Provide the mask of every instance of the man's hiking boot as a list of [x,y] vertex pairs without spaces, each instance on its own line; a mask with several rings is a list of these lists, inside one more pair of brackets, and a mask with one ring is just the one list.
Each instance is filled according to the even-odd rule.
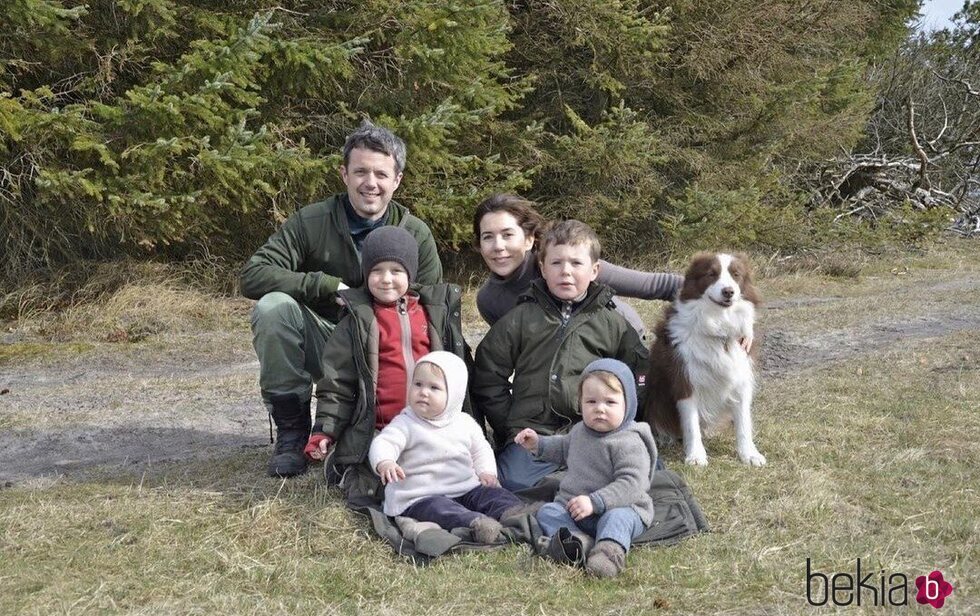
[[599,578],[609,578],[617,576],[625,566],[626,552],[619,544],[611,540],[603,540],[596,543],[595,548],[589,553],[585,567],[587,572]]
[[271,415],[277,429],[277,436],[274,451],[268,465],[269,476],[290,477],[305,473],[307,469],[307,461],[303,452],[309,437],[312,423],[309,402],[304,403],[296,394],[272,396],[270,400],[272,405]]

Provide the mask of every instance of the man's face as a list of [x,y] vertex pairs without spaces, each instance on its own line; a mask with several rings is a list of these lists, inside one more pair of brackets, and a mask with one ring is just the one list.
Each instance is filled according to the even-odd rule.
[[598,263],[592,260],[589,243],[584,242],[571,245],[566,244],[550,245],[545,246],[545,254],[540,264],[541,273],[551,294],[558,299],[565,301],[572,301],[584,295],[588,288],[591,281],[596,279],[598,272]]
[[347,189],[348,196],[355,211],[362,218],[372,221],[380,219],[386,212],[387,207],[403,175],[397,172],[394,158],[386,154],[363,148],[355,148],[350,153],[348,163],[340,167],[340,172]]

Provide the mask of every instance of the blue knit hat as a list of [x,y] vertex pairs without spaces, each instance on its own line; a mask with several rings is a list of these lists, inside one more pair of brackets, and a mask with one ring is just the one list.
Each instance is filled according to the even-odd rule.
[[615,432],[622,429],[635,420],[638,404],[636,391],[635,378],[630,368],[624,363],[618,360],[610,358],[602,358],[592,362],[586,367],[581,376],[583,380],[592,372],[601,371],[609,372],[616,376],[622,385],[625,399],[625,412],[622,424],[610,432]]

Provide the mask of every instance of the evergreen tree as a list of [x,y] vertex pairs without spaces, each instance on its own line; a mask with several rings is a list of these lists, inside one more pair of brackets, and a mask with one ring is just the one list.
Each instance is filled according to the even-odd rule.
[[[897,45],[918,5],[916,0],[863,1],[843,4],[835,1],[743,0],[630,1],[562,0],[545,3],[511,3],[515,24],[515,49],[509,57],[517,74],[534,78],[534,91],[527,96],[522,113],[547,127],[544,164],[531,193],[557,215],[572,211],[576,201],[590,211],[596,203],[610,212],[629,212],[628,216],[610,218],[611,246],[636,246],[628,240],[638,234],[678,246],[683,226],[703,222],[722,233],[707,239],[722,241],[736,230],[719,224],[764,226],[737,231],[761,244],[777,240],[767,219],[786,220],[781,210],[801,206],[793,194],[794,172],[802,161],[821,158],[854,144],[861,136],[874,100],[866,75],[870,61]],[[721,211],[713,223],[704,203],[743,203],[749,198],[758,211],[734,218]],[[562,174],[561,167],[568,163],[576,173]],[[627,116],[644,127],[622,124]],[[612,178],[625,167],[635,171]],[[640,171],[649,176],[635,183]],[[569,149],[569,139],[580,142]]]
[[445,1],[278,3],[248,0],[229,6],[225,2],[161,0],[96,1],[76,6],[56,0],[17,0],[0,6],[0,24],[9,35],[0,40],[0,231],[5,239],[7,273],[82,257],[101,258],[122,252],[179,256],[202,246],[241,257],[292,210],[342,187],[336,171],[344,138],[365,116],[390,127],[407,140],[410,150],[406,184],[398,196],[431,223],[444,243],[457,246],[465,237],[465,214],[483,194],[496,188],[513,189],[526,183],[527,172],[499,152],[498,142],[522,143],[529,134],[496,118],[516,105],[524,85],[510,78],[500,58],[507,49],[507,13],[499,2],[457,2]]
[[[250,0],[10,0],[0,5],[0,220],[6,274],[77,259],[129,254],[177,257],[202,249],[241,259],[294,209],[343,188],[336,169],[344,137],[366,117],[391,128],[409,143],[408,168],[397,198],[430,223],[443,248],[458,248],[469,242],[468,220],[475,204],[492,191],[520,191],[541,202],[547,215],[581,217],[599,228],[608,247],[622,256],[684,246],[694,228],[708,239],[737,237],[745,245],[781,245],[799,240],[805,212],[793,184],[797,168],[857,142],[875,103],[868,65],[898,46],[919,0],[860,0],[844,4],[830,0],[517,0],[325,0],[321,2]],[[778,236],[786,227],[798,230],[792,238]]]

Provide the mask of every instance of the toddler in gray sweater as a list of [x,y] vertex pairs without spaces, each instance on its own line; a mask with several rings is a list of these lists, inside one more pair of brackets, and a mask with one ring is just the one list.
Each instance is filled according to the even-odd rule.
[[634,376],[627,365],[617,360],[608,358],[592,361],[581,375],[579,399],[583,421],[575,425],[567,435],[540,436],[531,428],[523,429],[514,441],[541,459],[568,467],[554,502],[544,505],[537,514],[537,520],[550,545],[544,551],[560,560],[583,561],[587,571],[599,577],[613,577],[622,570],[631,541],[645,531],[653,519],[653,504],[649,492],[657,456],[656,445],[648,424],[636,422],[637,402]]

